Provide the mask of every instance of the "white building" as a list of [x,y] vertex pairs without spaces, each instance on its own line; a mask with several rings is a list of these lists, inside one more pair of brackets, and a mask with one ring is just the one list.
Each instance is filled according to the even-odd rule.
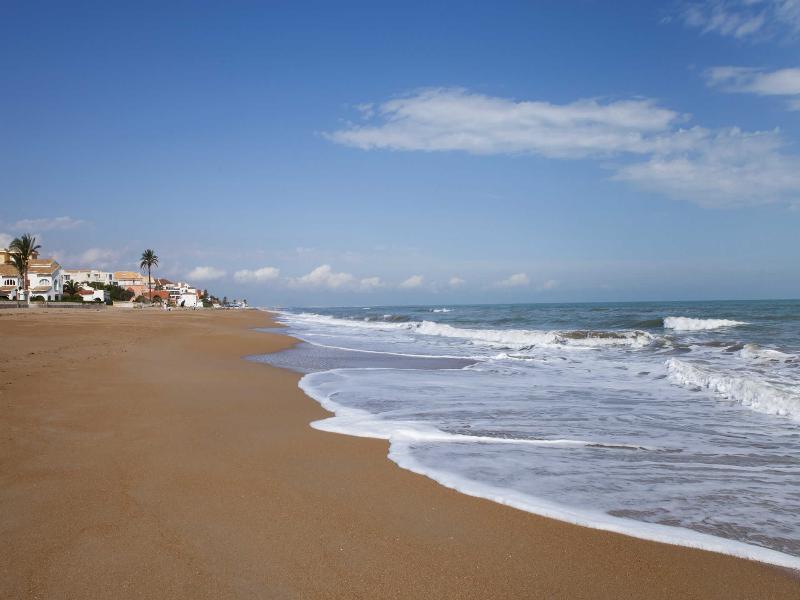
[[[61,298],[63,284],[60,264],[51,258],[41,259],[37,257],[30,260],[28,272],[28,292],[31,299],[40,297],[46,300],[57,300]],[[8,300],[25,299],[22,289],[23,287],[19,274],[11,261],[11,253],[3,249],[0,253],[0,291],[0,297]]]
[[0,263],[0,300],[16,300],[19,286],[19,279],[17,271],[14,265]]
[[30,298],[34,299],[38,296],[46,300],[57,300],[61,298],[63,288],[63,284],[60,264],[52,259],[39,259],[37,258],[30,261],[28,276],[28,283]]
[[181,306],[193,308],[198,306],[202,306],[202,302],[199,298],[198,290],[186,282],[179,282],[175,283],[165,279],[157,279],[157,286],[168,293],[170,302],[177,306]]
[[62,269],[62,278],[64,282],[70,281],[74,281],[80,284],[86,284],[99,283],[105,285],[113,283],[113,273],[94,269]]
[[107,302],[110,298],[110,293],[105,290],[99,290],[91,288],[85,289],[86,288],[79,290],[78,294],[82,299],[83,302]]

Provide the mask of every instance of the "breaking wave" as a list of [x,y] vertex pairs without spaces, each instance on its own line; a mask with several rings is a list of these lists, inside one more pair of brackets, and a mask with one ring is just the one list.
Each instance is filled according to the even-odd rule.
[[787,417],[800,421],[800,394],[786,385],[768,382],[744,375],[721,372],[705,366],[697,366],[672,357],[666,363],[669,376],[672,381],[691,388],[707,389],[735,402],[763,413]]
[[304,313],[299,315],[291,315],[294,320],[300,318],[308,323],[316,323],[334,326],[344,326],[357,328],[400,329],[421,335],[442,337],[463,340],[473,344],[506,349],[523,350],[537,346],[594,348],[611,346],[620,347],[640,348],[650,345],[659,338],[645,331],[637,330],[604,331],[582,330],[551,331],[520,329],[481,329],[454,327],[448,324],[429,321],[409,321],[406,316],[384,315],[381,319],[369,318],[362,320],[344,319],[323,315]]
[[745,325],[749,324],[744,322],[726,319],[701,319],[685,317],[667,317],[663,319],[663,327],[669,329],[684,331],[698,331]]

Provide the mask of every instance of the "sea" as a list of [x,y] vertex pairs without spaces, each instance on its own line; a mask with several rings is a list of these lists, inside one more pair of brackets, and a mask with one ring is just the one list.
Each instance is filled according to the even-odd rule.
[[800,570],[800,300],[762,301],[396,306],[279,309],[278,318],[301,343],[293,349],[255,359],[304,373],[299,387],[335,415],[311,425],[324,431],[390,440],[389,458],[402,468],[424,475],[455,490],[556,519],[643,538],[726,553]]

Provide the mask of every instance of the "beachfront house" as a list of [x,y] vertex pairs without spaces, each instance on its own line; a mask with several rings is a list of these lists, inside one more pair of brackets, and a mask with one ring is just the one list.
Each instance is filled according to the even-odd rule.
[[122,271],[117,271],[113,273],[113,278],[112,283],[115,283],[122,288],[133,292],[135,297],[146,294],[145,293],[148,289],[148,285],[147,278],[138,272]]
[[[37,254],[30,262],[28,274],[28,285],[29,295],[31,299],[41,298],[45,300],[60,300],[62,293],[63,281],[60,263],[51,258],[39,258]],[[24,299],[23,287],[21,279],[11,259],[12,253],[7,250],[0,250],[0,292],[0,298],[9,300]]]
[[63,289],[63,283],[60,264],[53,259],[49,258],[42,259],[36,258],[30,262],[28,277],[29,290],[31,299],[36,299],[39,297],[45,300],[60,300]]
[[107,272],[96,269],[62,269],[62,277],[64,282],[73,281],[79,284],[98,284],[107,285],[112,284],[114,275],[112,272]]
[[0,300],[16,300],[19,286],[20,288],[18,274],[14,265],[8,264],[0,264]]
[[175,283],[165,279],[159,279],[159,285],[164,291],[168,292],[170,302],[177,306],[181,306],[193,308],[198,306],[202,306],[202,302],[200,299],[200,292],[195,288],[186,282],[179,282]]
[[105,302],[109,300],[111,294],[107,291],[102,289],[85,288],[78,291],[78,294],[81,298],[83,302]]

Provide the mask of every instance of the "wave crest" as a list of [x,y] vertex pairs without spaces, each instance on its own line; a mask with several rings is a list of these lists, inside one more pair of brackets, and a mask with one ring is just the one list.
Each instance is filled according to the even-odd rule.
[[473,344],[518,350],[528,349],[536,346],[593,348],[602,347],[620,347],[641,348],[649,345],[661,338],[640,330],[601,331],[585,330],[552,331],[519,329],[481,329],[454,327],[447,324],[430,321],[409,321],[405,315],[384,315],[381,319],[363,320],[344,319],[311,313],[282,313],[292,319],[298,319],[307,323],[356,328],[373,328],[387,330],[405,330],[422,335],[452,338],[464,340]]
[[686,387],[706,389],[719,394],[726,398],[763,413],[787,417],[800,421],[800,394],[787,386],[759,380],[755,378],[716,371],[709,367],[697,366],[672,357],[665,363],[671,380]]
[[726,327],[731,327],[743,325],[747,325],[749,323],[726,319],[702,319],[677,316],[679,317],[667,317],[663,319],[663,328],[681,331],[694,331],[711,330]]

